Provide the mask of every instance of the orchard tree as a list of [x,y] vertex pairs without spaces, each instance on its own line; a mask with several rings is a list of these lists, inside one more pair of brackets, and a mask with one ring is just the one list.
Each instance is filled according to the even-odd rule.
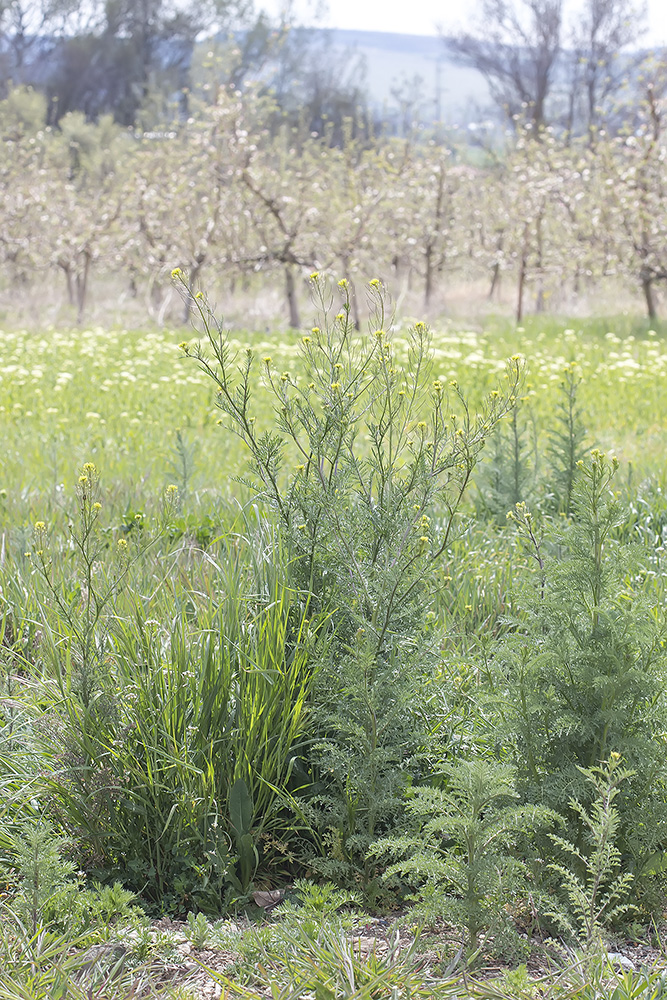
[[411,164],[410,177],[410,188],[413,200],[411,219],[412,263],[423,282],[424,307],[431,306],[437,283],[445,271],[451,271],[460,266],[468,248],[464,230],[460,223],[464,204],[474,193],[474,169],[464,164],[455,164],[451,150],[433,143],[424,150],[417,148]]
[[97,264],[106,274],[116,270],[119,263],[117,235],[122,206],[122,172],[132,170],[132,147],[130,138],[118,128],[108,115],[96,125],[88,123],[79,111],[65,117],[58,132],[54,133],[48,145],[48,166],[35,178],[39,183],[31,189],[40,213],[39,241],[44,255],[51,267],[59,269],[64,274],[69,302],[76,308],[78,322],[82,320],[89,290],[92,267]]
[[384,221],[384,207],[398,184],[405,183],[405,179],[397,175],[392,161],[387,158],[388,144],[368,144],[358,133],[355,137],[355,120],[344,123],[344,141],[340,147],[323,147],[329,181],[322,201],[326,220],[321,227],[324,238],[320,268],[330,269],[348,282],[353,322],[357,331],[361,325],[360,302],[355,290],[355,279],[367,280],[369,274],[381,274],[388,259]]
[[643,123],[633,134],[623,137],[597,151],[599,156],[604,156],[606,181],[601,194],[600,218],[615,243],[615,258],[633,281],[641,286],[649,319],[657,318],[656,285],[667,281],[667,179],[664,174],[667,151],[665,132],[665,104],[650,86],[643,104]]
[[162,319],[172,290],[167,277],[175,266],[187,269],[193,283],[198,282],[204,267],[212,265],[224,272],[237,271],[248,250],[248,235],[243,220],[241,179],[253,145],[252,128],[259,128],[265,109],[271,110],[270,102],[259,100],[253,92],[242,96],[237,92],[224,90],[215,105],[201,107],[197,116],[162,135],[143,137],[138,154],[136,172],[128,178],[125,205],[126,231],[133,234],[127,243],[127,259],[132,276],[147,279],[150,291],[149,300]]
[[562,284],[562,276],[568,266],[569,230],[559,196],[561,185],[561,148],[550,132],[543,133],[542,142],[535,143],[530,130],[521,132],[515,145],[495,171],[480,179],[476,208],[476,229],[480,242],[476,257],[492,271],[492,291],[503,273],[513,272],[516,283],[515,319],[520,322],[525,314],[527,297],[531,285],[535,286],[535,310],[542,311],[547,296],[552,292],[551,277],[557,278]]
[[297,279],[300,274],[319,269],[325,262],[327,208],[332,199],[328,190],[329,148],[325,142],[304,135],[303,131],[286,123],[270,142],[249,149],[247,163],[240,176],[244,212],[253,230],[254,244],[245,255],[245,265],[257,271],[278,271],[282,273],[290,326],[297,329],[300,324],[297,289]]
[[40,190],[46,185],[48,174],[48,148],[53,138],[45,126],[47,108],[44,96],[24,88],[18,88],[11,91],[7,98],[0,102],[0,190],[0,261],[5,265],[12,283],[24,283],[37,271],[49,265],[40,250],[39,235],[42,227]]
[[612,234],[608,230],[601,213],[608,190],[608,182],[614,183],[604,172],[604,156],[598,156],[598,151],[583,137],[577,142],[560,148],[551,161],[552,168],[556,170],[560,183],[554,192],[558,205],[562,208],[561,253],[564,277],[571,279],[573,293],[578,295],[586,288],[617,270],[616,253]]

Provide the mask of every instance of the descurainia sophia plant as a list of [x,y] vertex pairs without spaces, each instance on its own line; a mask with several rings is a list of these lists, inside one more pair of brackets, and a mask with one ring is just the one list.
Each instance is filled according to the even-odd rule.
[[[258,360],[251,349],[235,357],[220,322],[200,292],[194,293],[178,268],[172,276],[192,303],[202,341],[180,345],[217,387],[217,402],[230,428],[247,446],[250,474],[243,482],[279,527],[289,549],[293,587],[309,595],[314,609],[331,611],[335,637],[320,668],[315,720],[314,823],[328,840],[325,875],[343,882],[357,865],[366,884],[372,879],[372,867],[364,858],[370,842],[392,824],[408,774],[426,735],[420,717],[419,679],[431,669],[437,646],[422,626],[430,605],[430,571],[446,552],[459,527],[462,502],[481,451],[493,427],[515,405],[523,368],[518,355],[508,362],[505,385],[491,392],[475,413],[456,380],[443,381],[434,370],[430,332],[424,323],[413,324],[403,345],[393,341],[384,288],[377,279],[367,285],[371,319],[366,336],[354,330],[349,283],[342,279],[335,290],[316,272],[310,279],[319,314],[317,324],[301,338],[299,372],[277,371],[268,355]],[[275,418],[271,427],[260,429],[253,405],[253,388],[260,377],[273,397]]]

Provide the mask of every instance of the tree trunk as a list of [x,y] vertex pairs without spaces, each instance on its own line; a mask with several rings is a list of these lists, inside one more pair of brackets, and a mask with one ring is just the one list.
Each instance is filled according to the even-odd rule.
[[647,276],[642,278],[642,288],[646,303],[648,318],[654,321],[657,317],[657,313],[652,278]]
[[523,320],[523,309],[526,273],[526,266],[527,262],[525,252],[521,257],[518,281],[518,289],[516,315],[516,322],[519,323]]
[[500,290],[500,266],[498,262],[493,265],[492,272],[492,278],[489,292],[487,297],[489,301],[493,300],[494,294]]
[[536,297],[535,309],[538,314],[544,312],[544,285],[543,266],[542,227],[542,216],[541,213],[538,217],[536,226],[537,252],[536,268],[538,276],[538,287]]
[[88,281],[91,259],[90,253],[87,249],[83,251],[83,266],[76,276],[77,319],[78,324],[82,322],[86,301],[88,286]]
[[425,251],[425,275],[424,298],[424,304],[427,309],[432,299],[433,289],[433,249],[429,244]]
[[290,265],[285,265],[285,284],[286,294],[289,312],[289,323],[291,328],[300,328],[300,320],[293,269]]
[[69,264],[63,264],[62,261],[59,265],[63,270],[65,275],[68,301],[68,305],[74,305],[75,301],[74,291],[72,279],[72,270]]

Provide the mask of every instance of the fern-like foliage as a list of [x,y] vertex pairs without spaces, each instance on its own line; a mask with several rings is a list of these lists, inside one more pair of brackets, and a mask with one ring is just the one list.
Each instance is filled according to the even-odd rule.
[[628,901],[633,879],[632,873],[621,871],[622,854],[616,844],[619,827],[619,814],[614,804],[621,783],[631,776],[632,772],[623,768],[620,755],[612,753],[608,761],[598,767],[582,769],[582,773],[597,795],[588,809],[575,799],[571,800],[570,807],[577,815],[585,832],[584,843],[580,848],[566,838],[550,834],[552,841],[566,856],[567,863],[553,863],[549,866],[561,880],[570,911],[567,915],[558,909],[550,911],[561,927],[574,937],[580,937],[590,949],[598,935],[600,928],[620,919],[634,908]]
[[445,788],[421,787],[413,789],[408,800],[408,811],[413,821],[413,833],[381,840],[372,847],[372,854],[402,857],[386,869],[385,878],[398,874],[418,889],[419,908],[427,917],[444,916],[466,929],[468,947],[472,952],[478,948],[481,931],[495,929],[508,917],[504,908],[508,899],[526,890],[530,872],[515,849],[519,833],[529,834],[555,820],[550,811],[540,806],[519,804],[514,782],[514,772],[510,765],[491,760],[473,759],[445,765],[442,770]]
[[568,515],[573,514],[575,482],[577,478],[578,463],[584,459],[586,450],[585,445],[587,434],[579,398],[579,391],[582,380],[581,375],[575,363],[570,363],[565,366],[560,384],[560,394],[549,439],[547,458],[550,466],[549,489],[549,499],[555,509]]
[[[596,451],[579,465],[572,495],[573,517],[560,531],[547,532],[546,543],[539,546],[540,587],[523,597],[522,607],[485,661],[499,735],[505,746],[512,746],[523,801],[541,802],[570,816],[570,838],[579,850],[585,827],[582,814],[569,808],[572,798],[589,807],[592,787],[585,774],[614,752],[620,753],[634,773],[625,782],[617,804],[619,828],[617,843],[628,869],[637,875],[665,842],[667,791],[664,682],[665,678],[665,619],[661,611],[634,589],[632,567],[641,557],[615,540],[617,529],[626,514],[611,489],[617,464]],[[525,509],[517,509],[513,519],[528,543],[531,521]],[[651,822],[638,823],[638,818],[650,816]]]

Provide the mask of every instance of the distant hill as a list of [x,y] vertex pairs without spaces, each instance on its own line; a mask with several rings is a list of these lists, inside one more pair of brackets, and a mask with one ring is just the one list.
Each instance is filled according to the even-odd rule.
[[[372,106],[390,117],[401,114],[401,105],[413,98],[416,112],[415,119],[427,125],[440,121],[446,125],[467,125],[488,115],[491,103],[487,86],[483,78],[476,70],[456,65],[447,54],[445,40],[436,37],[383,32],[334,29],[312,29],[322,31],[336,50],[346,50],[356,53],[364,59],[366,70],[366,82]],[[417,78],[421,78],[421,83],[416,86]]]
[[[362,64],[364,71],[363,87],[372,110],[399,135],[416,123],[431,128],[436,122],[448,127],[457,125],[468,127],[494,115],[486,83],[476,70],[456,65],[447,52],[445,40],[435,37],[384,32],[337,29],[295,28],[299,36],[309,36],[323,48]],[[16,49],[8,37],[0,35],[0,79],[20,81],[45,90],[56,77],[73,73],[71,68],[65,61],[65,40],[49,35],[27,38],[25,59],[19,64],[16,60]],[[165,68],[177,68],[186,75],[192,59],[192,45],[175,39],[161,42],[155,54],[156,61]],[[94,60],[85,58],[77,64],[76,84],[90,77],[89,87],[96,93],[107,85],[105,74],[95,73]],[[209,41],[199,41],[196,47],[208,45]]]

